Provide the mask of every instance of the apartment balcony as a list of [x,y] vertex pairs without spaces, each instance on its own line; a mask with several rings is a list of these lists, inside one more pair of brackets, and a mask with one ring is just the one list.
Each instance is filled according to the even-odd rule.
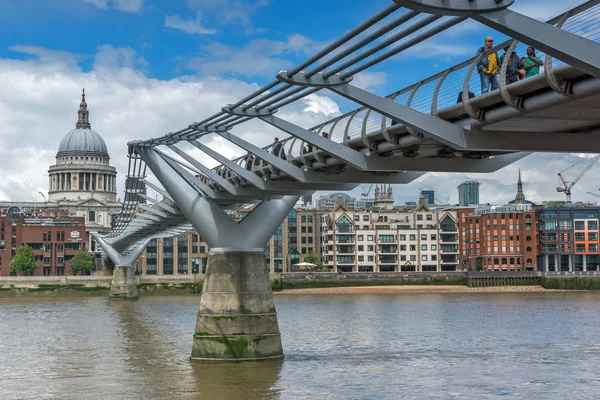
[[442,257],[440,261],[442,265],[458,265],[459,261],[457,257]]
[[350,247],[352,248],[337,249],[337,254],[346,254],[353,255],[356,253],[354,249],[354,247]]
[[399,251],[398,250],[397,246],[379,246],[379,254],[395,254]]
[[396,256],[381,256],[379,259],[379,264],[382,265],[395,265],[399,262],[398,261]]
[[440,253],[443,254],[458,254],[459,252],[458,247],[446,247],[442,246],[440,249]]
[[353,237],[349,238],[345,237],[339,238],[341,237],[337,237],[336,240],[336,244],[339,245],[349,244],[354,245],[355,242]]

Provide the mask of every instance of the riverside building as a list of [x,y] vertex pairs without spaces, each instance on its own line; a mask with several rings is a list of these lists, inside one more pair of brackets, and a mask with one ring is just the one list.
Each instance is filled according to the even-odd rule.
[[56,214],[48,212],[43,212],[22,214],[15,208],[7,212],[0,212],[0,276],[11,276],[10,263],[20,246],[27,245],[33,249],[36,261],[40,268],[34,272],[34,276],[47,275],[61,275],[70,274],[70,259],[79,251],[86,250],[85,243],[85,221],[83,217],[76,217],[70,216],[65,212],[60,212]]
[[565,271],[600,271],[599,232],[599,219],[600,207],[580,204],[578,205],[556,206],[547,206],[539,207],[537,211],[537,221],[539,225],[539,252],[538,263],[542,271],[554,272]]
[[532,203],[527,201],[524,193],[520,170],[519,170],[516,198],[506,206],[490,206],[457,208],[460,240],[459,247],[461,269],[475,271],[537,271],[538,242],[536,214]]
[[424,197],[420,198],[418,206],[411,210],[402,210],[394,209],[391,188],[387,192],[383,190],[376,191],[374,211],[359,211],[349,209],[340,201],[336,209],[321,214],[322,258],[325,266],[335,271],[352,272],[405,271],[455,271],[458,266],[458,232],[456,222],[456,212],[451,210],[429,208]]
[[537,271],[537,223],[534,208],[528,204],[504,206],[490,206],[478,208],[457,208],[460,241],[459,245],[461,269],[476,271]]

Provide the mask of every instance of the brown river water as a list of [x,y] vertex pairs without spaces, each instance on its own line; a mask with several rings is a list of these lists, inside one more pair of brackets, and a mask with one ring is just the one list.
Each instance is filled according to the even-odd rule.
[[600,292],[557,292],[553,293],[416,294],[380,295],[284,295],[275,297],[286,358],[282,362],[194,365],[189,359],[199,296],[147,296],[135,302],[112,302],[104,297],[0,297],[0,399],[441,399],[600,399]]

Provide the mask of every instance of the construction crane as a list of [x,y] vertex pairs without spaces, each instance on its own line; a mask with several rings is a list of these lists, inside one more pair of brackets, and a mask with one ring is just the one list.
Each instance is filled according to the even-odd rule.
[[375,184],[371,184],[368,188],[368,190],[367,190],[364,188],[368,186],[367,185],[364,185],[362,186],[363,192],[360,194],[364,197],[368,197],[370,194],[374,185]]
[[39,193],[43,198],[44,200],[44,202],[48,202],[46,197],[40,190]]
[[558,176],[563,186],[564,187],[557,187],[557,192],[564,192],[566,196],[566,203],[571,203],[571,189],[583,176],[598,160],[600,158],[599,154],[588,161],[587,165],[584,168],[571,182],[567,181],[563,178],[562,174],[568,170],[574,167],[583,161],[583,159],[577,163],[572,165],[564,170],[558,173]]
[[451,197],[447,196],[445,201],[443,202],[437,198],[434,198],[435,201],[440,205],[449,205],[449,198]]

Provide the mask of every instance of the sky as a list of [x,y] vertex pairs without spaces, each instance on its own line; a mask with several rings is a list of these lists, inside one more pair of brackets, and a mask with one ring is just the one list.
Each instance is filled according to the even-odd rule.
[[[332,41],[391,3],[387,0],[360,2],[309,0],[298,2],[276,0],[0,0],[0,182],[0,200],[41,201],[40,191],[48,191],[47,168],[53,164],[60,140],[75,126],[81,90],[85,86],[92,127],[107,141],[112,165],[118,169],[120,194],[127,169],[127,141],[162,136],[208,116],[273,80],[279,70],[295,66]],[[539,153],[528,157],[493,174],[454,174],[430,173],[407,185],[393,185],[397,204],[417,200],[419,189],[434,189],[440,202],[457,203],[457,185],[466,180],[481,181],[480,198],[482,203],[503,204],[515,197],[518,168],[522,171],[526,198],[535,201],[564,199],[555,189],[559,183],[556,173],[581,160],[584,155]],[[471,20],[466,22],[358,75],[354,84],[382,95],[398,90],[465,60],[474,54],[485,36],[493,35],[498,43],[506,37]],[[354,109],[354,105],[326,91],[322,91],[279,111],[279,116],[306,128]],[[534,18],[546,20],[583,2],[579,0],[517,0],[513,9]],[[600,166],[595,165],[573,190],[573,201],[595,201],[586,191],[600,194]],[[267,145],[278,132],[255,120],[232,131],[260,145]],[[206,143],[227,156],[241,155],[221,140],[207,138]],[[359,187],[350,194],[359,197],[363,188]],[[574,175],[581,165],[566,173]]]

